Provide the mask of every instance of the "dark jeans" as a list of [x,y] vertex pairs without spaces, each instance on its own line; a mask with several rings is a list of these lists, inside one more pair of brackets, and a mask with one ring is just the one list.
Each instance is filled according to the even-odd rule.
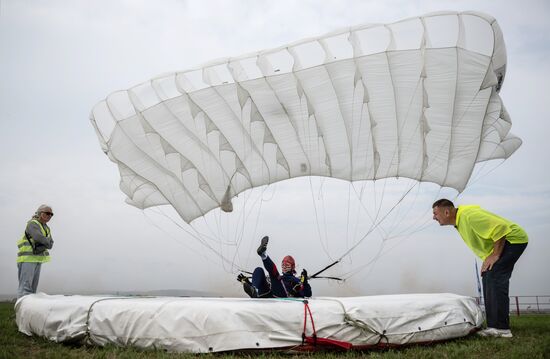
[[503,251],[499,259],[493,266],[491,270],[482,273],[483,291],[487,323],[487,327],[499,329],[509,329],[509,281],[515,264],[527,246],[527,243],[521,244],[510,244],[506,240]]
[[269,283],[267,280],[263,268],[258,267],[253,271],[252,278],[252,285],[257,289],[259,297],[264,297],[272,298],[271,292],[271,288]]

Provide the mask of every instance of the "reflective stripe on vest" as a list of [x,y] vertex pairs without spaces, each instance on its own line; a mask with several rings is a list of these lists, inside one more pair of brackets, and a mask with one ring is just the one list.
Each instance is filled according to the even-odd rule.
[[[24,232],[22,237],[17,243],[18,248],[18,252],[17,263],[24,262],[42,263],[49,262],[50,258],[48,250],[46,250],[40,254],[34,254],[32,245],[36,244],[32,238],[27,239],[27,238]],[[38,221],[33,219],[34,220],[29,221],[38,224],[44,237],[51,238],[51,230],[47,229]]]

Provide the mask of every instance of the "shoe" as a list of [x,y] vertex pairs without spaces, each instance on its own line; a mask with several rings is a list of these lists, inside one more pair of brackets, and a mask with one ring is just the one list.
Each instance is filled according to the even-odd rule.
[[257,250],[257,254],[260,256],[261,256],[265,253],[267,249],[267,245],[269,240],[269,236],[265,236],[261,239],[261,243]]
[[513,336],[513,335],[510,329],[494,329],[497,331],[498,337],[507,338],[512,338]]
[[483,337],[495,337],[510,338],[514,337],[510,329],[502,329],[490,328],[486,328],[486,329],[478,331],[477,334]]
[[246,293],[251,297],[249,298],[258,298],[258,293],[256,288],[247,281],[248,282],[243,282],[243,288]]

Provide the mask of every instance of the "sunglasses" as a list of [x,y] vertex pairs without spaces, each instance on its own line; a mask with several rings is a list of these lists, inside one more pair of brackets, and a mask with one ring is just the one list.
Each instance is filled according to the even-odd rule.
[[49,216],[53,216],[55,214],[51,212],[41,212]]

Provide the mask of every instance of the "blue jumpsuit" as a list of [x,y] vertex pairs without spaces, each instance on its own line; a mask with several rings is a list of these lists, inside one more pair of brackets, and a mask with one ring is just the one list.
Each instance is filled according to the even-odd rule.
[[301,283],[300,279],[296,277],[291,273],[286,273],[280,274],[276,266],[268,255],[267,258],[262,260],[265,270],[268,272],[271,284],[271,287],[266,278],[264,270],[258,266],[254,271],[252,277],[252,284],[258,291],[258,297],[269,298],[274,297],[278,298],[293,297],[311,297],[312,293],[310,285],[307,282]]

